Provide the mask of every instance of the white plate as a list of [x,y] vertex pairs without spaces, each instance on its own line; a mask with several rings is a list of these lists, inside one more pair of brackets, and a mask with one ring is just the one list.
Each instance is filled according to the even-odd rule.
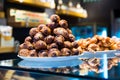
[[30,62],[32,61],[23,60],[18,63],[18,66],[22,67],[31,68],[56,68],[65,67],[72,66],[70,67],[75,66],[76,66],[80,64],[82,61],[77,59],[77,60],[61,61],[49,62],[50,61],[42,62],[34,61]]
[[92,57],[100,58],[101,58],[101,60],[106,53],[107,58],[112,58],[117,56],[114,54],[119,53],[120,53],[120,51],[116,50],[110,50],[108,51],[96,51],[95,53],[91,52],[86,52],[88,51],[82,53],[84,54],[80,55],[79,54],[79,58],[94,58]]
[[77,55],[72,56],[68,56],[56,57],[29,57],[19,56],[18,54],[18,57],[24,60],[31,61],[37,61],[41,62],[46,61],[62,61],[71,60],[78,59],[80,57]]

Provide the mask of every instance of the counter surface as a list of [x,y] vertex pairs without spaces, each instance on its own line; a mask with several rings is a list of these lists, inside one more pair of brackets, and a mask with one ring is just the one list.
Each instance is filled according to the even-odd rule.
[[118,57],[110,58],[108,60],[107,56],[106,58],[98,59],[99,58],[82,59],[78,59],[62,61],[53,61],[43,62],[37,61],[39,62],[35,61],[29,61],[23,60],[19,58],[15,59],[3,60],[0,61],[0,70],[7,69],[7,70],[24,71],[31,73],[32,71],[32,73],[43,74],[59,76],[68,77],[80,78],[89,79],[112,79],[117,80],[115,79],[120,79],[120,66],[119,59]]

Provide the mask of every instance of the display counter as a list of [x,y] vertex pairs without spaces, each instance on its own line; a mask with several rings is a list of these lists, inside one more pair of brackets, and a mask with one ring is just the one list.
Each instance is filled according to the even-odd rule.
[[58,80],[69,80],[76,79],[74,80],[83,79],[81,80],[88,79],[92,79],[98,80],[105,79],[112,80],[110,79],[116,80],[120,79],[120,68],[119,57],[113,57],[111,58],[103,55],[103,57],[99,58],[94,58],[84,59],[78,58],[80,59],[75,59],[59,61],[31,61],[23,60],[19,58],[15,59],[3,60],[0,61],[0,73],[2,74],[1,77],[3,78],[7,78],[7,80],[17,79],[18,80],[28,79],[29,80],[40,80],[38,79],[47,80],[53,80],[53,78],[57,79]]

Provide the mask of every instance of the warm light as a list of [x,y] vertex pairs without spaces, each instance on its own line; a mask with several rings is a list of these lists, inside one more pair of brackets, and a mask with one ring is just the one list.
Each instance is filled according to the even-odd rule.
[[77,3],[76,8],[81,8],[81,7],[80,3]]
[[61,9],[60,8],[59,4],[57,7],[57,10]]
[[10,16],[14,16],[16,12],[15,9],[10,9]]
[[23,3],[24,0],[19,0],[20,3]]
[[71,6],[72,8],[73,4],[70,0],[68,4],[70,8]]
[[63,2],[64,1],[60,0],[58,2],[58,4],[63,4]]
[[55,7],[55,1],[53,0],[51,0],[51,4],[50,2],[51,6],[51,8],[54,9]]

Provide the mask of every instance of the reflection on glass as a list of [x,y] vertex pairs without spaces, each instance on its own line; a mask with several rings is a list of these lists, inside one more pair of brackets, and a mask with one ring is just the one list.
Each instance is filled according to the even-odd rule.
[[103,57],[103,70],[104,78],[106,78],[107,80],[108,76],[108,68],[107,64],[108,66],[107,58],[107,54],[104,54]]

